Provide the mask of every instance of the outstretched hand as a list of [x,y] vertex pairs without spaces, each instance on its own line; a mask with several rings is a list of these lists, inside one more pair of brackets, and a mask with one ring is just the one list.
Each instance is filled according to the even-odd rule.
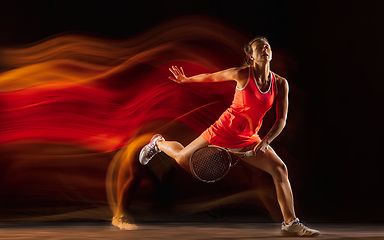
[[185,75],[182,67],[178,68],[177,66],[173,66],[170,68],[169,69],[174,76],[171,76],[168,78],[178,83],[181,83],[187,79],[187,77]]

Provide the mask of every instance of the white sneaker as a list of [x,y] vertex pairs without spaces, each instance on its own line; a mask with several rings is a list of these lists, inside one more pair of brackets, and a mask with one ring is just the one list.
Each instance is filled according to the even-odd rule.
[[156,144],[159,140],[164,141],[165,139],[159,134],[157,134],[153,136],[151,140],[147,145],[143,147],[140,153],[139,160],[142,165],[147,165],[147,164],[156,154],[162,152],[157,148]]
[[282,224],[281,230],[281,234],[284,236],[295,236],[312,237],[320,235],[320,232],[316,230],[308,228],[308,227],[297,218],[288,224],[284,222]]
[[122,230],[134,230],[138,229],[138,226],[134,224],[129,223],[126,217],[122,216],[120,217],[113,217],[112,222],[111,224],[117,228],[117,229]]

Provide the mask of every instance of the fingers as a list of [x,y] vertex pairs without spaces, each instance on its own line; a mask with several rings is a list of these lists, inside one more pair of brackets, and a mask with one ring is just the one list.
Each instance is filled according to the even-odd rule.
[[175,75],[176,78],[178,75],[184,75],[184,72],[181,66],[180,69],[176,66],[172,66],[172,67],[168,69]]
[[255,152],[254,156],[259,156],[265,153],[266,152],[264,152],[260,150],[256,151],[258,152]]
[[169,77],[169,79],[174,81],[178,83],[180,83],[182,78],[186,76],[185,75],[182,67],[180,67],[180,69],[176,66],[171,66],[173,67],[169,68],[170,72],[175,76],[173,77]]
[[170,72],[176,77],[176,74],[174,70],[173,69],[174,67],[172,65],[172,68],[169,68]]
[[179,83],[181,82],[176,79],[177,78],[172,77],[168,77],[169,79],[177,83]]
[[258,156],[258,155],[266,153],[269,151],[269,145],[267,144],[268,145],[261,144],[261,142],[255,146],[254,151],[255,152],[254,155]]
[[172,68],[176,73],[177,75],[181,75],[179,68],[176,66],[172,66]]
[[259,155],[267,153],[269,151],[268,147],[267,149],[259,149],[255,154],[256,156],[260,156]]

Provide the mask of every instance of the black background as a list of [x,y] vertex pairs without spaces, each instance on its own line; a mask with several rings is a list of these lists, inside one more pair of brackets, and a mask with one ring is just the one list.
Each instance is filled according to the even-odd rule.
[[270,40],[272,47],[276,46],[294,53],[298,66],[293,79],[288,80],[308,96],[303,140],[298,142],[295,154],[303,162],[301,167],[305,173],[305,182],[300,183],[302,195],[300,201],[308,203],[301,210],[311,212],[320,219],[339,221],[384,221],[382,162],[383,136],[382,98],[383,78],[381,73],[384,49],[383,45],[384,1],[275,1],[143,1],[0,1],[0,47],[18,47],[38,41],[58,33],[73,32],[87,33],[110,38],[125,38],[134,36],[167,20],[186,15],[201,15],[220,20],[248,36],[265,35]]

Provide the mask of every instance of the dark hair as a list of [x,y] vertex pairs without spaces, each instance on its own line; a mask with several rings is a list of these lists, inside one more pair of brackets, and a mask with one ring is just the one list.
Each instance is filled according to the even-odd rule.
[[250,56],[253,52],[252,47],[251,47],[254,42],[262,40],[263,41],[267,41],[265,42],[269,43],[266,37],[264,36],[258,36],[249,41],[249,43],[244,46],[244,50],[246,57],[245,62],[244,60],[244,65],[247,66],[253,65],[253,61],[254,60],[250,59]]

